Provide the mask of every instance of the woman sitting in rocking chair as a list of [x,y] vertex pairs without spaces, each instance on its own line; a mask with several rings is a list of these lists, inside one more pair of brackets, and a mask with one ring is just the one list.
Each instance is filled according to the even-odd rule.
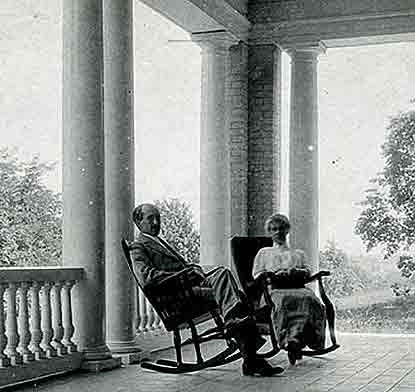
[[290,223],[286,215],[276,214],[269,217],[265,224],[265,231],[273,239],[273,246],[262,248],[255,257],[253,269],[253,277],[257,280],[267,277],[271,278],[273,288],[270,293],[273,304],[272,317],[275,334],[279,347],[288,351],[288,357],[291,364],[295,364],[296,360],[301,358],[301,350],[307,346],[312,349],[323,349],[325,344],[325,330],[326,320],[324,306],[319,299],[310,288],[305,287],[305,281],[311,274],[311,268],[303,251],[298,249],[290,249],[287,243],[287,238],[290,228]]

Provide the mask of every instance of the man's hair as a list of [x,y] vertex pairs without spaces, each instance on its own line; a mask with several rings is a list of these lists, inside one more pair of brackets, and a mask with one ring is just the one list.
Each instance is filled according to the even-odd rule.
[[147,206],[157,208],[156,206],[150,203],[143,203],[139,205],[133,210],[132,216],[133,222],[137,225],[143,218],[144,213],[143,212],[144,207]]
[[268,232],[269,225],[272,223],[280,223],[282,227],[288,230],[289,230],[291,225],[290,224],[289,220],[285,215],[281,214],[273,214],[267,219],[264,226],[265,226],[265,231]]

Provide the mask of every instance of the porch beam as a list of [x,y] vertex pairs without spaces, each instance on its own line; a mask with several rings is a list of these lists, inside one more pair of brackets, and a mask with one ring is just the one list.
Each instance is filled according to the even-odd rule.
[[226,30],[237,37],[241,40],[245,41],[247,40],[251,24],[241,9],[234,8],[230,3],[225,0],[211,0],[207,1],[203,0],[140,0],[142,2],[172,21],[189,33],[200,32],[198,33],[220,30]]

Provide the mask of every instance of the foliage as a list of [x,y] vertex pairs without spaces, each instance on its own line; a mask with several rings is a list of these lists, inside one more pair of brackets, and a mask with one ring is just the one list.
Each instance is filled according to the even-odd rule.
[[324,249],[320,253],[319,265],[320,269],[330,271],[331,275],[325,278],[325,288],[328,295],[337,298],[350,295],[359,290],[366,288],[370,286],[370,278],[360,269],[356,265],[352,264],[346,253],[337,247],[334,241],[328,241]]
[[409,252],[414,244],[415,236],[415,111],[409,111],[392,118],[388,127],[386,139],[382,147],[382,153],[384,160],[384,170],[371,180],[373,187],[366,191],[366,197],[362,204],[364,208],[356,224],[355,231],[362,239],[368,250],[378,247],[383,250],[385,259],[389,259],[402,252],[407,252],[400,257],[397,265],[403,277],[410,278],[415,270],[414,258]]
[[170,198],[170,199],[159,201],[160,200],[155,201],[155,205],[159,208],[162,219],[162,225],[161,234],[169,243],[173,245],[184,258],[190,262],[195,263],[199,263],[200,259],[200,235],[195,225],[193,218],[193,214],[189,205],[175,198]]
[[0,265],[7,266],[23,266],[56,265],[60,264],[61,254],[62,228],[62,206],[60,195],[52,192],[42,182],[42,177],[49,171],[53,169],[53,165],[41,162],[37,156],[28,162],[23,162],[18,159],[15,151],[2,148],[0,152]]

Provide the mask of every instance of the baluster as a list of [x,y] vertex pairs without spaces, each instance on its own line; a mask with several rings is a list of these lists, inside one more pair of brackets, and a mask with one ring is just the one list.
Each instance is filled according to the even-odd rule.
[[148,316],[146,310],[146,300],[144,295],[140,290],[139,295],[139,311],[140,317],[139,332],[145,332],[147,329],[147,324]]
[[154,310],[153,308],[154,313],[154,317],[155,317],[153,325],[154,325],[154,329],[159,329],[161,322],[161,320],[159,316]]
[[41,327],[43,336],[42,337],[41,346],[45,353],[48,358],[57,356],[56,350],[52,347],[51,342],[53,335],[52,323],[51,318],[51,307],[50,294],[51,288],[53,284],[50,282],[45,282],[41,290]]
[[71,290],[76,281],[66,281],[63,286],[62,293],[62,319],[64,331],[62,342],[65,346],[68,353],[73,353],[77,351],[77,347],[71,340],[74,333],[74,328],[72,316]]
[[4,352],[7,342],[7,338],[5,332],[5,318],[4,299],[5,285],[1,283],[0,284],[0,368],[5,367],[10,365],[10,359],[6,356]]
[[10,359],[11,364],[15,365],[23,363],[23,360],[20,354],[16,349],[18,344],[19,338],[17,327],[16,300],[16,283],[9,283],[8,287],[6,291],[6,303],[7,309],[6,318],[7,316],[6,325],[6,329],[7,343],[5,351],[7,355]]
[[140,332],[141,315],[140,306],[140,292],[138,288],[136,288],[135,291],[135,305],[136,313],[134,321],[135,322],[134,324],[135,332],[138,333]]
[[29,328],[28,300],[28,296],[27,295],[30,284],[27,282],[21,282],[19,289],[19,300],[18,323],[18,332],[20,337],[19,342],[17,349],[22,356],[24,362],[28,362],[34,360],[34,354],[29,350],[28,346],[30,342],[31,338],[31,334]]
[[40,282],[33,282],[32,286],[30,289],[31,304],[30,321],[31,337],[31,341],[29,345],[30,350],[34,353],[35,359],[38,360],[46,357],[46,354],[39,345],[42,339],[41,322],[40,305],[39,300]]
[[146,301],[146,306],[147,322],[146,331],[151,330],[153,329],[154,313],[151,305],[149,301],[147,299]]
[[52,315],[53,336],[52,343],[53,347],[55,348],[58,355],[62,355],[67,354],[67,349],[62,343],[64,331],[62,323],[62,305],[61,298],[62,282],[59,281],[54,284],[51,291]]
[[152,321],[151,328],[152,330],[156,330],[158,328],[159,318],[159,317],[153,307],[151,306]]

